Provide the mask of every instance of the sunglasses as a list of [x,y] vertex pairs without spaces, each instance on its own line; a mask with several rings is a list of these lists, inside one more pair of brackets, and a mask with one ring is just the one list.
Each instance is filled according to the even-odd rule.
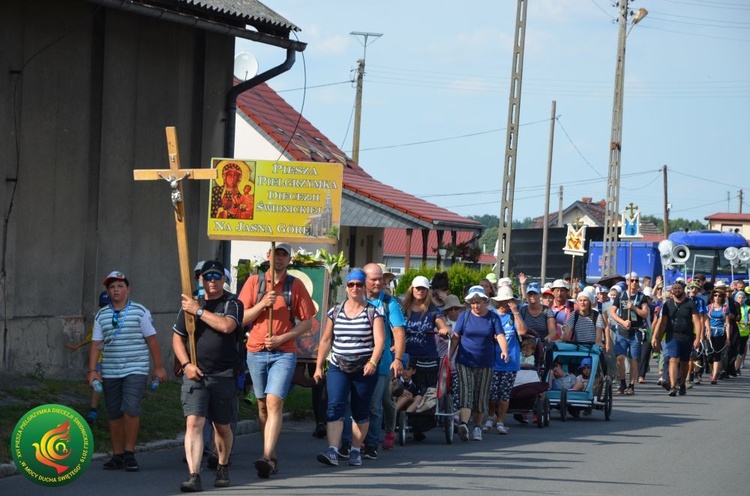
[[630,279],[630,282],[639,282],[639,280],[637,279]]
[[347,283],[347,287],[350,288],[361,288],[365,285],[363,283],[359,282],[349,282],[351,283]]
[[203,279],[209,281],[216,281],[220,280],[223,276],[217,273],[213,272],[203,275]]

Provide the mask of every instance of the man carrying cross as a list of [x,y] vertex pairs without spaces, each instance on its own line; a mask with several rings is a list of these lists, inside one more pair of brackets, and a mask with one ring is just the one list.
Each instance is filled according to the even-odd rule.
[[[296,338],[311,329],[316,311],[314,303],[302,281],[287,274],[287,267],[291,261],[292,249],[288,243],[279,243],[273,252],[269,251],[269,259],[273,264],[266,273],[252,276],[245,283],[238,298],[244,307],[243,325],[253,324],[247,342],[248,356],[247,360],[259,411],[259,425],[264,441],[262,458],[254,462],[258,477],[267,478],[278,469],[275,449],[281,429],[284,400],[287,394],[296,365]],[[286,280],[291,277],[291,285]]]

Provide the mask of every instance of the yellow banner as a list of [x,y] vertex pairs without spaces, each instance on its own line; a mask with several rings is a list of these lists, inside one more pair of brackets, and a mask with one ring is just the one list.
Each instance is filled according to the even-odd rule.
[[211,181],[211,194],[208,219],[208,237],[212,239],[229,240],[258,240],[295,242],[336,243],[339,234],[342,192],[343,186],[343,165],[338,163],[296,162],[285,162],[213,158],[211,167],[217,169],[217,179]]

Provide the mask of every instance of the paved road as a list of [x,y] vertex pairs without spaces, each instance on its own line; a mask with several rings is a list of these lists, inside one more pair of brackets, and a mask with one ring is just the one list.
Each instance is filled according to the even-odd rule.
[[[688,396],[672,398],[653,383],[638,387],[636,397],[616,397],[612,421],[606,422],[601,411],[562,423],[553,411],[552,425],[544,429],[509,422],[511,428],[509,436],[486,435],[483,442],[461,442],[457,437],[454,445],[446,446],[441,430],[429,431],[427,441],[382,453],[377,461],[365,460],[363,467],[323,467],[314,456],[325,448],[325,442],[311,437],[312,424],[287,422],[279,452],[281,473],[265,482],[256,478],[251,462],[259,456],[259,434],[240,436],[231,470],[232,488],[213,489],[213,474],[203,471],[205,490],[234,494],[323,494],[327,495],[438,494],[487,494],[491,493],[571,495],[702,495],[709,494],[742,495],[750,493],[748,414],[750,410],[750,370],[747,375],[714,386],[700,385],[688,391]],[[50,489],[37,486],[18,475],[0,480],[0,495],[63,495],[130,496],[179,494],[179,485],[186,475],[180,448],[139,454],[140,473],[104,472],[100,462],[93,462],[89,470],[71,485]]]

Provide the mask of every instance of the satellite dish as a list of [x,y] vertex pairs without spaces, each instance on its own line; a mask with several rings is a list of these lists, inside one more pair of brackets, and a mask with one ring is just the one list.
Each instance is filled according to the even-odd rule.
[[254,77],[258,73],[259,67],[257,59],[250,52],[243,52],[236,55],[234,65],[234,76],[241,81],[245,81]]

